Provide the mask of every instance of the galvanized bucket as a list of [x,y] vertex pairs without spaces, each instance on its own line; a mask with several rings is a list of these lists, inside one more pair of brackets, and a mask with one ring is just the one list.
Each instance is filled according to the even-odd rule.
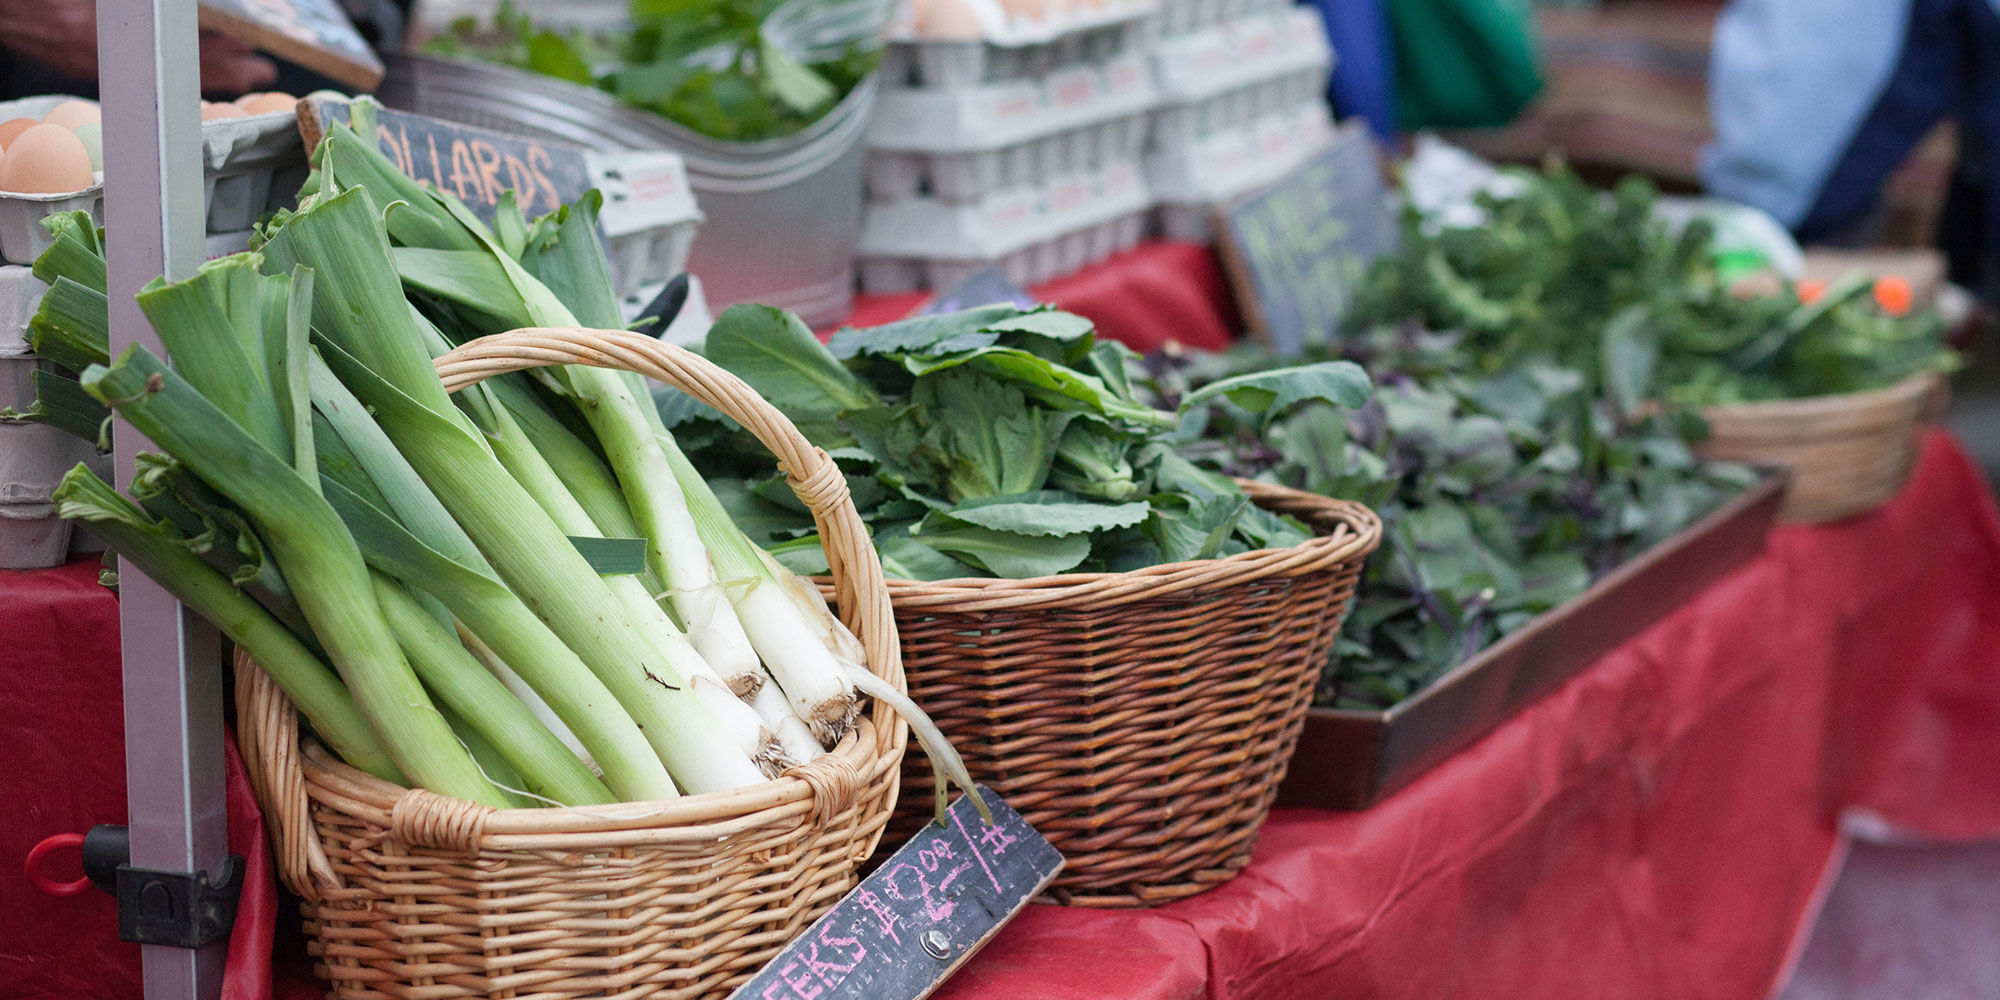
[[682,155],[705,220],[693,245],[689,269],[701,279],[709,301],[717,306],[754,301],[796,311],[812,326],[838,322],[851,311],[855,277],[855,250],[862,222],[864,138],[874,105],[875,79],[866,79],[822,119],[796,134],[759,142],[730,142],[702,136],[661,116],[625,106],[600,90],[507,67],[467,60],[418,55],[397,55],[386,58],[388,74],[378,94],[385,104],[428,116],[596,149],[667,149]]

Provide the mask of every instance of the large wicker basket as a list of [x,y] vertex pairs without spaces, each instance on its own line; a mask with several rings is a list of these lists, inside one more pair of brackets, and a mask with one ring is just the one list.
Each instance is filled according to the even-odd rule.
[[[1380,521],[1363,505],[1247,482],[1253,501],[1310,523],[1320,535],[1298,546],[1113,574],[1074,574],[1026,580],[889,581],[911,692],[966,759],[975,779],[995,789],[1062,852],[1068,865],[1048,891],[1053,900],[1074,905],[1117,907],[1150,905],[1199,893],[1230,879],[1246,864],[1296,742],[1310,699],[1366,557],[1379,543]],[[913,759],[905,763],[905,804],[891,830],[914,830],[924,819],[933,779],[928,765]]]
[[[385,782],[346,766],[300,733],[295,712],[261,670],[239,660],[237,701],[244,757],[275,843],[280,876],[301,898],[317,970],[338,998],[720,998],[741,982],[855,884],[857,866],[870,855],[894,806],[907,730],[878,704],[837,750],[758,787],[667,801],[578,808],[497,810]],[[744,383],[689,352],[625,332],[535,328],[470,342],[436,361],[446,386],[453,391],[496,374],[538,366],[577,363],[635,371],[679,388],[735,418],[774,451],[825,538],[840,614],[867,649],[869,669],[899,685],[903,682],[898,643],[879,562],[835,464]]]
[[1792,480],[1780,517],[1785,522],[1810,524],[1836,521],[1868,512],[1888,501],[1901,489],[1916,461],[1920,426],[1940,412],[1948,384],[1941,375],[1917,374],[1882,390],[1708,408],[1702,413],[1709,426],[1709,437],[1696,449],[1704,458],[1788,467]]

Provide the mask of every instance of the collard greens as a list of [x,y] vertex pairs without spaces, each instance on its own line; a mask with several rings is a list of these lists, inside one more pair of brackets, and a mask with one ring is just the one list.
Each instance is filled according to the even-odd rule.
[[[751,384],[839,462],[891,576],[926,580],[980,576],[1025,578],[1076,571],[1120,571],[1161,563],[1297,544],[1309,536],[1300,524],[1250,505],[1233,480],[1189,462],[1176,446],[1184,417],[1195,422],[1214,404],[1276,418],[1307,406],[1336,411],[1366,402],[1369,384],[1360,367],[1341,360],[1255,373],[1190,396],[1177,413],[1159,409],[1135,395],[1130,350],[1096,338],[1088,320],[1064,312],[991,306],[864,330],[842,330],[824,347],[795,316],[766,306],[739,306],[726,311],[705,339],[705,355]],[[667,389],[658,398],[663,418],[746,532],[798,572],[822,572],[827,566],[812,523],[761,447],[718,415]]]

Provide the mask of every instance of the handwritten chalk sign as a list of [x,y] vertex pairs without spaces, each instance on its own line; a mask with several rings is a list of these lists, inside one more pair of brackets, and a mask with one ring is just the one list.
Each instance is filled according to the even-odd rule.
[[[574,147],[538,141],[380,107],[375,111],[377,144],[405,175],[457,196],[489,223],[504,193],[512,191],[523,212],[530,218],[556,209],[580,197],[594,186],[585,153]],[[351,109],[346,102],[315,97],[299,120],[308,151],[315,148],[328,125],[349,123]]]
[[943,314],[995,303],[1010,303],[1022,309],[1034,309],[1039,303],[1024,290],[1006,279],[997,267],[989,267],[977,271],[954,286],[937,293],[918,313],[926,315]]
[[[457,196],[489,223],[504,193],[511,191],[526,217],[533,218],[573,202],[595,187],[605,196],[599,224],[608,239],[701,218],[680,156],[666,151],[589,151],[377,106],[375,110],[377,145],[405,175]],[[314,149],[330,124],[348,124],[351,110],[345,101],[316,97],[305,101],[298,119],[307,150]]]
[[965,796],[948,809],[946,825],[929,824],[734,993],[730,1000],[920,1000],[930,994],[1051,881],[1064,864],[1059,853],[991,790],[980,789],[994,814],[994,824],[986,824]]
[[1396,246],[1397,228],[1385,198],[1385,190],[1374,143],[1358,124],[1341,127],[1332,145],[1276,183],[1216,209],[1216,231],[1224,263],[1251,332],[1267,341],[1279,354],[1296,355],[1309,344],[1327,342],[1339,328],[1354,290],[1371,260]]
[[386,73],[382,62],[338,4],[338,0],[198,0],[198,23],[202,28],[222,34],[316,72],[356,90],[374,90]]

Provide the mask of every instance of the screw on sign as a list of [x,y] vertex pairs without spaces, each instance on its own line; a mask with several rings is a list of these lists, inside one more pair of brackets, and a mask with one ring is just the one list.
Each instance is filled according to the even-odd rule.
[[991,824],[981,819],[969,798],[962,798],[947,811],[945,824],[930,823],[733,994],[731,1000],[915,1000],[929,995],[1054,878],[1064,862],[1056,850],[992,791],[981,790],[994,815]]

